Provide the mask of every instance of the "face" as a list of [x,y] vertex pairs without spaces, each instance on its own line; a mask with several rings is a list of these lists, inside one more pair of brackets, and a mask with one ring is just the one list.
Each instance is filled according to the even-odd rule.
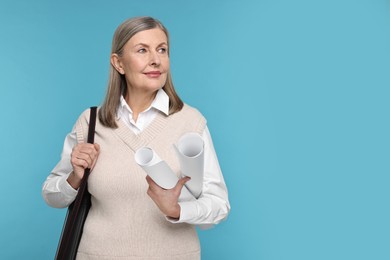
[[156,91],[165,85],[170,64],[169,65],[168,47],[167,36],[160,28],[153,29],[142,31],[137,33],[125,44],[122,55],[112,54],[111,61],[113,66],[116,68],[118,72],[125,76],[128,88],[132,90],[141,91],[152,92]]

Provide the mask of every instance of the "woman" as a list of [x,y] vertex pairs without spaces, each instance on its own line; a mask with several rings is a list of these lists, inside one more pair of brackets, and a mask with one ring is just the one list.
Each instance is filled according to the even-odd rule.
[[[226,218],[230,208],[226,188],[204,117],[195,109],[183,103],[175,92],[170,73],[168,32],[160,22],[150,17],[140,17],[127,20],[118,27],[113,38],[109,84],[105,100],[99,111],[95,134],[95,144],[86,144],[89,116],[89,109],[82,113],[70,134],[66,137],[61,159],[43,185],[43,197],[50,206],[61,208],[66,207],[75,199],[85,168],[92,168],[88,183],[92,205],[87,218],[78,250],[77,259],[200,259],[200,246],[194,224],[216,224]],[[179,177],[181,169],[172,146],[186,132],[197,132],[203,137],[205,144],[205,167],[203,189],[201,196],[195,201],[177,202],[181,189],[190,178],[181,178],[173,189],[165,190],[159,187],[134,161],[134,152],[145,145],[152,148],[172,169]]]

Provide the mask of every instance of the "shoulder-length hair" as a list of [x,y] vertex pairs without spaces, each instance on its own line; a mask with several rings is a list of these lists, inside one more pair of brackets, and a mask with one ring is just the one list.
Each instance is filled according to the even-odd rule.
[[[104,126],[112,128],[117,128],[116,117],[121,95],[126,96],[127,92],[127,88],[125,76],[120,74],[110,63],[109,80],[105,99],[99,111],[99,120]],[[123,22],[116,30],[113,37],[111,54],[115,53],[120,57],[123,53],[124,45],[137,33],[146,30],[157,28],[161,29],[166,34],[169,46],[169,35],[167,30],[161,22],[151,17],[134,17],[136,18],[131,18]],[[170,71],[167,74],[167,79],[163,89],[169,97],[169,113],[172,114],[181,110],[183,106],[183,102],[176,93],[173,83]],[[168,49],[168,56],[169,54],[169,48]]]

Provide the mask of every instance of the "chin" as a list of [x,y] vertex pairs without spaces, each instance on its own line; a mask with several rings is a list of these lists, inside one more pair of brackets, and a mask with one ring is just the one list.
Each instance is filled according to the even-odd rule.
[[152,89],[157,91],[158,90],[164,86],[165,86],[165,82],[166,84],[165,80],[164,82],[156,82],[153,84],[148,84],[147,88],[152,90]]
[[164,85],[164,84],[162,85],[158,85],[148,86],[143,89],[146,89],[150,91],[155,92],[162,88]]

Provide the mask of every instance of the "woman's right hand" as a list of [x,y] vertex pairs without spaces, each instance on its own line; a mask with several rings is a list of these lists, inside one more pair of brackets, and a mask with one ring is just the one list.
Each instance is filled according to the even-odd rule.
[[69,176],[67,180],[72,187],[77,190],[79,187],[84,174],[85,169],[90,168],[91,172],[96,162],[100,152],[100,147],[98,144],[80,143],[75,146],[72,150],[71,157],[71,163],[73,168],[73,172]]

